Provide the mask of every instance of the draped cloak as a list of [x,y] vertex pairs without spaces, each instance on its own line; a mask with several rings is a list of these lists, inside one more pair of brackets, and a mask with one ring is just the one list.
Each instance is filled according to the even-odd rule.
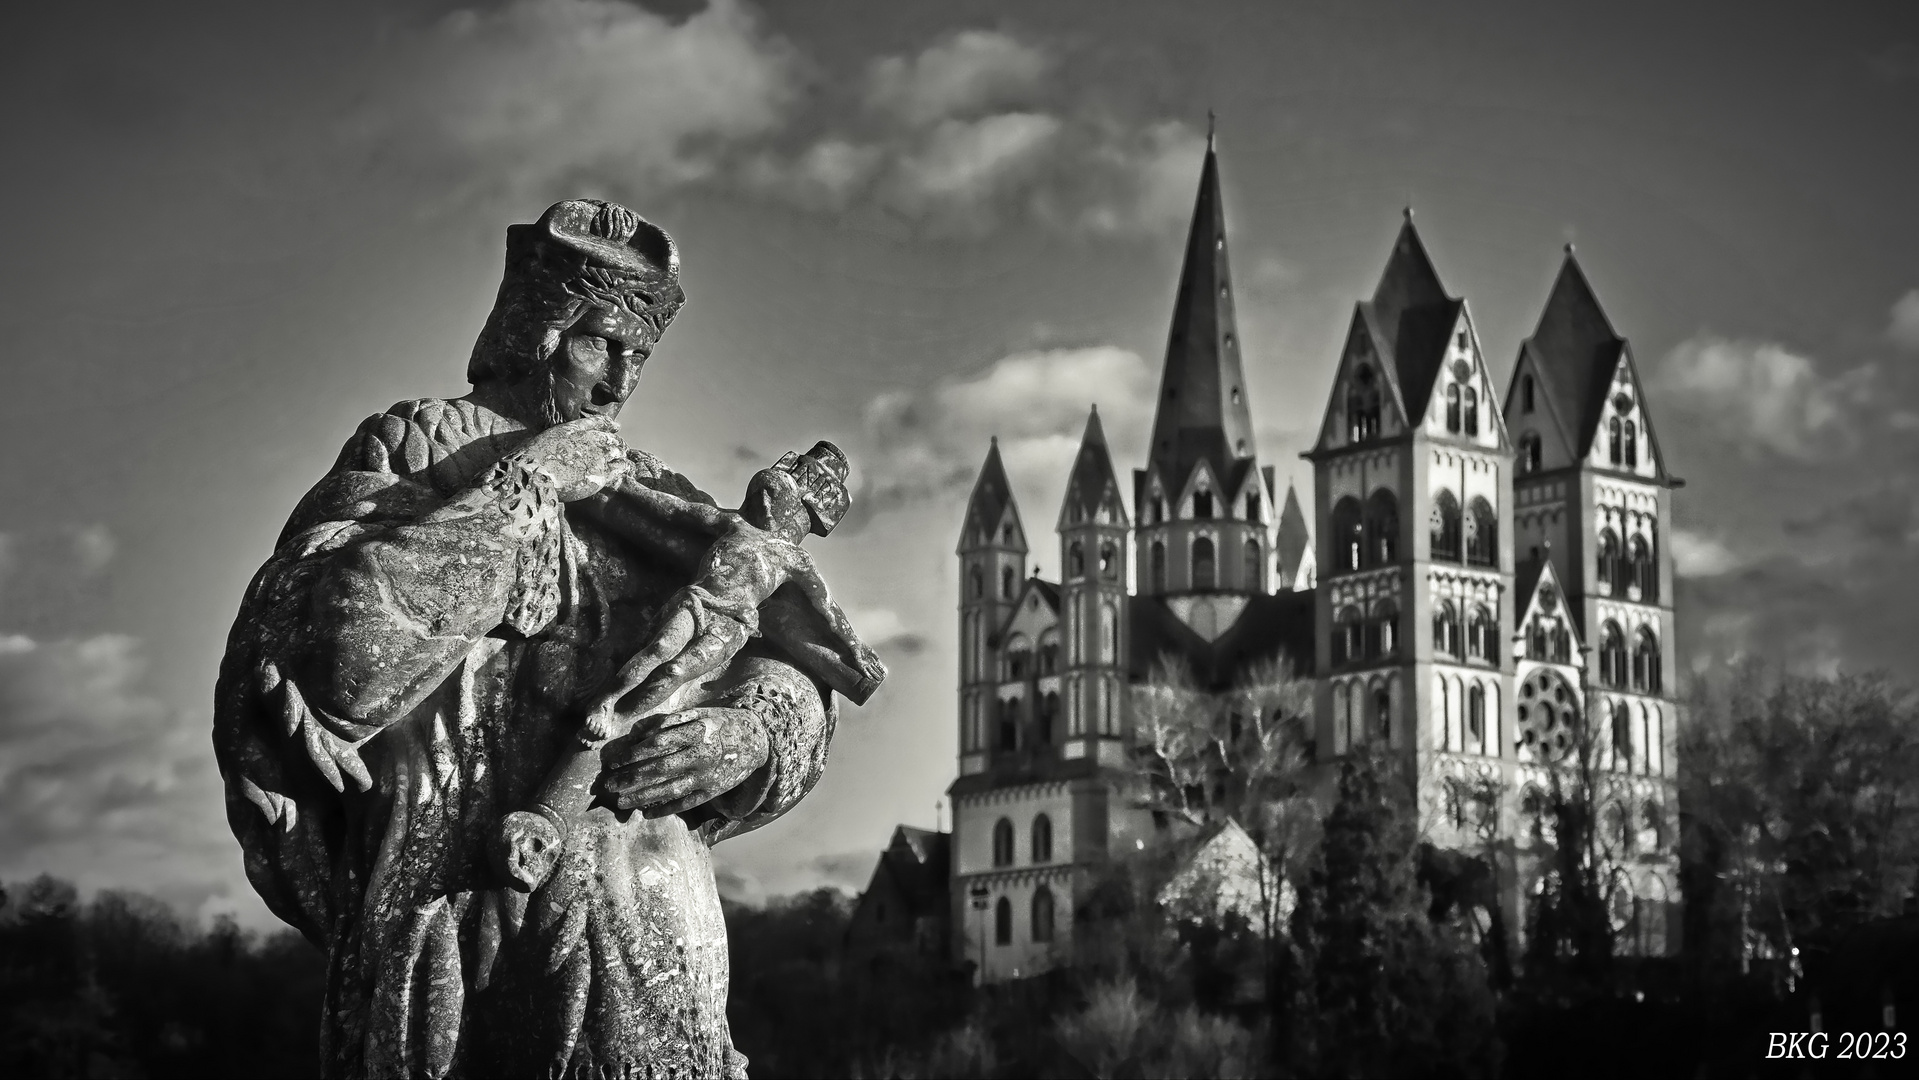
[[[725,1023],[727,948],[708,846],[785,813],[814,786],[823,768],[835,718],[831,694],[756,640],[719,678],[679,695],[671,706],[712,702],[748,708],[765,723],[772,749],[768,763],[739,787],[689,814],[653,820],[596,806],[569,837],[555,872],[531,897],[509,890],[490,868],[486,848],[502,815],[523,808],[572,736],[581,700],[640,646],[659,606],[688,580],[561,505],[549,480],[516,451],[531,435],[469,400],[407,401],[364,422],[331,471],[304,498],[247,593],[220,670],[214,732],[229,814],[251,881],[272,910],[330,953],[321,1049],[326,1076],[744,1076]],[[713,501],[649,455],[628,450],[637,479],[688,500]]]

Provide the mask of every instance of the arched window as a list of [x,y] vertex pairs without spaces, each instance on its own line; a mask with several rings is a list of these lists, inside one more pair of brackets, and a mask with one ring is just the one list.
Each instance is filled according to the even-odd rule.
[[1373,610],[1373,641],[1368,643],[1375,646],[1378,655],[1392,656],[1399,647],[1399,613],[1396,605],[1391,599],[1380,601]]
[[1526,432],[1520,437],[1516,462],[1517,472],[1521,475],[1527,475],[1539,471],[1541,467],[1542,450],[1540,437],[1534,432]]
[[1019,709],[1020,703],[1017,698],[1008,698],[1000,700],[997,748],[1002,751],[1012,751],[1018,748]]
[[1056,674],[1058,670],[1059,648],[1059,641],[1055,639],[1042,639],[1039,649],[1039,674],[1044,675]]
[[1620,768],[1629,769],[1634,756],[1634,745],[1631,716],[1628,706],[1622,702],[1615,702],[1612,707],[1611,722],[1611,736],[1613,752]]
[[1100,663],[1109,664],[1115,662],[1117,651],[1117,614],[1114,606],[1109,603],[1102,606],[1100,617]]
[[1478,605],[1473,608],[1468,627],[1468,645],[1469,655],[1472,659],[1496,664],[1499,660],[1496,622],[1489,610],[1484,605]]
[[1014,827],[1009,819],[1001,818],[994,825],[992,836],[992,858],[994,867],[1003,867],[1012,865],[1014,858],[1014,848],[1015,840]]
[[1264,561],[1258,539],[1248,539],[1243,547],[1244,583],[1247,588],[1255,590],[1263,590],[1262,574]]
[[1001,532],[1002,543],[1010,546],[1014,541],[1014,530],[1011,522],[1008,522],[1003,525]]
[[1208,490],[1202,490],[1195,493],[1193,498],[1194,514],[1195,519],[1211,519],[1214,515],[1213,494]]
[[1336,665],[1358,660],[1363,655],[1361,641],[1361,613],[1357,607],[1348,607],[1341,610],[1335,620],[1332,637],[1332,662]]
[[1009,898],[1001,897],[995,906],[995,944],[1000,945],[1011,945],[1013,937],[1013,913]]
[[1038,731],[1038,737],[1042,743],[1049,745],[1055,741],[1055,727],[1060,705],[1058,692],[1048,692],[1040,700],[1040,709]]
[[1050,818],[1044,813],[1035,816],[1032,826],[1031,845],[1031,861],[1035,863],[1046,863],[1052,861],[1053,831]]
[[1530,373],[1523,377],[1521,385],[1522,412],[1530,413],[1535,410],[1535,379]]
[[1661,692],[1661,658],[1657,636],[1650,627],[1642,627],[1637,636],[1632,658],[1632,683],[1634,689],[1655,694]]
[[1469,687],[1467,694],[1467,721],[1468,748],[1477,752],[1482,752],[1485,745],[1486,719],[1486,698],[1484,688],[1476,682]]
[[1365,537],[1362,565],[1375,566],[1389,565],[1395,561],[1397,540],[1399,529],[1397,499],[1391,491],[1382,488],[1374,492],[1367,500],[1364,525]]
[[1463,391],[1463,427],[1464,433],[1470,436],[1477,436],[1479,432],[1479,421],[1478,396],[1475,388],[1468,386]]
[[1153,501],[1154,519],[1155,523],[1164,523],[1167,519],[1167,512],[1165,500],[1162,496],[1156,496]]
[[1388,686],[1380,685],[1372,690],[1372,729],[1373,737],[1385,743],[1391,743],[1391,694]]
[[970,569],[969,578],[969,595],[973,598],[978,599],[983,597],[985,588],[985,579],[983,570],[976,566]]
[[1336,572],[1349,572],[1357,570],[1363,565],[1364,539],[1361,508],[1358,500],[1349,496],[1341,499],[1335,504],[1332,514],[1332,535],[1334,547],[1334,568]]
[[1002,597],[1009,599],[1013,597],[1015,585],[1017,578],[1014,570],[1011,566],[1003,568],[1001,578],[1001,587]]
[[1210,590],[1216,586],[1216,569],[1214,545],[1210,538],[1202,536],[1195,539],[1192,550],[1192,585],[1195,590]]
[[1054,939],[1055,901],[1049,888],[1043,885],[1037,888],[1032,898],[1031,917],[1032,939],[1036,943],[1048,943]]
[[1629,599],[1651,602],[1658,600],[1657,576],[1649,545],[1643,537],[1633,536],[1628,547],[1628,563],[1627,582]]
[[1257,523],[1260,519],[1260,499],[1257,491],[1247,493],[1245,500],[1245,520]]
[[1446,430],[1450,433],[1459,433],[1461,429],[1461,390],[1458,384],[1452,384],[1447,387],[1446,395],[1445,418]]
[[1457,659],[1460,655],[1460,629],[1457,609],[1450,600],[1441,600],[1434,610],[1433,623],[1433,647],[1436,654]]
[[1623,457],[1623,464],[1628,468],[1636,468],[1638,464],[1637,431],[1635,423],[1630,419],[1624,422]]
[[1461,552],[1461,516],[1459,503],[1449,490],[1441,489],[1433,496],[1430,523],[1431,557],[1436,560],[1459,561]]
[[1370,366],[1360,366],[1355,374],[1347,396],[1348,430],[1349,441],[1358,442],[1376,438],[1380,431],[1380,395],[1375,371]]
[[1101,543],[1099,555],[1099,564],[1100,574],[1103,579],[1110,580],[1117,578],[1120,566],[1117,548],[1111,541]]
[[1602,627],[1599,652],[1599,676],[1602,684],[1617,687],[1623,687],[1627,684],[1626,676],[1627,658],[1623,635],[1617,623],[1609,620]]
[[1569,663],[1571,659],[1571,634],[1563,619],[1555,619],[1551,629],[1551,660],[1556,663]]
[[1498,517],[1485,497],[1475,496],[1471,503],[1465,524],[1467,563],[1480,566],[1496,566],[1498,562]]
[[1022,635],[1014,635],[1007,643],[1005,655],[1006,661],[1004,679],[1017,680],[1025,679],[1031,672],[1032,651],[1028,639]]
[[1152,546],[1150,559],[1152,587],[1156,593],[1166,591],[1166,551],[1163,542],[1155,540]]
[[1620,548],[1618,538],[1611,528],[1605,528],[1600,535],[1597,556],[1597,575],[1602,595],[1613,596],[1621,592],[1620,569]]
[[1617,416],[1609,420],[1609,462],[1616,467],[1622,463],[1622,422]]
[[1535,619],[1530,625],[1528,637],[1528,657],[1537,661],[1547,660],[1550,655],[1550,648],[1548,639],[1547,628],[1543,619]]
[[1068,576],[1077,578],[1085,573],[1085,558],[1082,544],[1078,540],[1071,542],[1068,553]]

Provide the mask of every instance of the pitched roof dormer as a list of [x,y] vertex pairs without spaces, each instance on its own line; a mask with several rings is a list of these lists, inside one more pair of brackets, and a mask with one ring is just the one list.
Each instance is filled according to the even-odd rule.
[[1183,489],[1198,463],[1205,461],[1216,478],[1234,475],[1233,463],[1254,457],[1254,443],[1234,315],[1217,156],[1209,139],[1176,295],[1148,459],[1148,472],[1157,472],[1167,490]]
[[1023,552],[1028,550],[1023,527],[1001,457],[995,436],[970,496],[958,550],[962,553],[982,547],[1003,547]]
[[1096,406],[1091,411],[1071,472],[1057,527],[1061,529],[1089,522],[1097,522],[1124,527],[1128,522],[1121,491]]

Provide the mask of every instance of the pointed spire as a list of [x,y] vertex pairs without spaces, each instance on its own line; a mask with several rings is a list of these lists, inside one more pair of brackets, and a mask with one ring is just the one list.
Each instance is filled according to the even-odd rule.
[[1116,514],[1111,524],[1126,525],[1123,503],[1118,497],[1119,485],[1096,405],[1091,410],[1069,479],[1066,496],[1060,512],[1059,527],[1063,529],[1073,524],[1095,520],[1101,505],[1107,501],[1110,493]]
[[1291,590],[1297,580],[1301,563],[1311,552],[1311,538],[1309,529],[1294,486],[1289,482],[1274,541],[1274,549],[1278,559],[1281,587]]
[[1611,324],[1569,244],[1536,329],[1523,347],[1531,353],[1542,384],[1560,418],[1573,426],[1577,452],[1583,455],[1589,448],[1624,342]]
[[1217,156],[1209,140],[1177,290],[1149,456],[1149,467],[1156,468],[1166,484],[1183,485],[1199,461],[1205,460],[1224,484],[1234,462],[1253,458],[1254,446],[1233,310]]
[[1008,508],[1014,506],[1014,499],[995,436],[969,499],[960,545],[962,551],[999,542],[996,532]]
[[1422,415],[1446,353],[1447,339],[1457,319],[1463,303],[1447,294],[1413,222],[1411,206],[1407,206],[1395,243],[1372,299],[1367,306],[1382,338],[1382,351],[1391,358],[1408,414]]

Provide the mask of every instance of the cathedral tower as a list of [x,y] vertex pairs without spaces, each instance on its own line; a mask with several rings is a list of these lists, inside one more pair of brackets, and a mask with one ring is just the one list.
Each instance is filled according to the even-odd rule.
[[1511,543],[1511,454],[1467,305],[1445,291],[1408,212],[1373,298],[1356,305],[1316,448],[1306,456],[1315,464],[1319,578],[1315,629],[1319,662],[1319,744],[1328,760],[1361,745],[1383,743],[1416,765],[1422,814],[1434,814],[1444,775],[1467,772],[1480,776],[1491,763],[1511,756],[1510,733],[1514,562]]
[[[1676,736],[1680,711],[1673,679],[1674,623],[1671,536],[1672,493],[1681,482],[1669,474],[1658,446],[1629,343],[1615,331],[1569,245],[1536,329],[1522,346],[1505,404],[1516,446],[1515,547],[1529,575],[1555,581],[1583,645],[1584,722],[1596,725],[1601,766],[1622,779],[1603,813],[1607,836],[1632,860],[1633,939],[1640,951],[1668,952],[1667,914],[1676,904]],[[1524,743],[1540,744],[1540,711],[1532,709],[1517,735]],[[1546,691],[1538,675],[1519,685],[1522,705]],[[1551,648],[1551,642],[1521,642],[1521,649]]]
[[993,696],[1001,675],[997,641],[1000,630],[1017,606],[1025,579],[1029,546],[995,438],[970,497],[958,551],[961,575],[960,624],[960,748],[963,773],[983,770],[995,736],[996,717]]
[[1200,637],[1210,642],[1235,622],[1249,595],[1269,593],[1270,538],[1268,534],[1273,498],[1271,473],[1258,467],[1235,323],[1217,156],[1209,139],[1178,286],[1146,468],[1135,473],[1135,505],[1138,515],[1139,595],[1161,598]]
[[1065,654],[1065,754],[1067,758],[1087,757],[1114,765],[1121,763],[1122,697],[1124,684],[1129,522],[1096,407],[1089,417],[1069,479],[1058,522],[1062,553],[1061,608]]

